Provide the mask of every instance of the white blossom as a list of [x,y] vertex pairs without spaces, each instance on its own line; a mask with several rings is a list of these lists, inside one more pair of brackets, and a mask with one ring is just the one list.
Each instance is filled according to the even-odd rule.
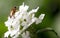
[[23,32],[22,37],[23,38],[30,38],[29,31],[25,31],[27,32]]
[[[41,23],[45,15],[46,14],[42,14],[38,17],[40,18],[35,17],[35,13],[38,11],[39,7],[35,8],[37,9],[32,9],[31,11],[27,12],[27,11],[29,7],[28,5],[24,5],[24,2],[20,7],[19,5],[19,10],[16,12],[14,16],[15,17],[14,19],[12,15],[12,18],[8,17],[8,19],[5,23],[5,24],[8,28],[8,31],[4,34],[5,35],[3,36],[8,38],[9,34],[11,36],[9,37],[16,38],[20,35],[22,35],[22,38],[30,38],[29,33],[27,30],[26,33],[24,32],[29,26],[35,22],[37,24]],[[22,27],[24,28],[20,29],[22,25]],[[24,34],[21,34],[22,33]]]

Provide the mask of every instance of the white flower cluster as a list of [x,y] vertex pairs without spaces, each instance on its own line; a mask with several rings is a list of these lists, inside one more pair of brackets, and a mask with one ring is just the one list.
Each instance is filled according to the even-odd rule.
[[[5,24],[8,28],[8,31],[4,34],[5,35],[3,36],[8,38],[9,34],[11,36],[9,37],[16,38],[21,34],[22,36],[22,38],[31,38],[29,36],[29,32],[27,30],[25,34],[24,30],[25,30],[32,24],[35,22],[37,24],[41,23],[45,15],[46,14],[41,14],[38,19],[37,17],[36,19],[35,14],[38,10],[40,8],[38,7],[35,9],[30,10],[32,11],[27,12],[27,11],[29,7],[30,6],[24,5],[24,2],[20,7],[19,5],[19,10],[16,12],[14,16],[16,18],[11,17],[13,18],[8,17],[8,19],[5,23]],[[20,29],[22,25],[22,27],[24,28]],[[22,32],[23,32],[23,33],[22,34]]]

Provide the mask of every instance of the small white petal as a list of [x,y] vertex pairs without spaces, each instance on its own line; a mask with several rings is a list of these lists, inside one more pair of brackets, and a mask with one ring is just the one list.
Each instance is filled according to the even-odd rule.
[[17,11],[14,16],[17,17],[20,13],[21,12]]
[[[24,6],[24,2],[23,5],[19,6],[19,8],[20,12],[23,12],[28,10],[29,6],[25,5]],[[24,11],[22,11],[22,10],[23,10]]]
[[37,24],[41,23],[45,15],[46,14],[41,14],[37,20],[36,19],[36,24]]
[[27,30],[25,34],[25,31],[22,35],[22,38],[30,38],[29,33]]
[[41,14],[39,17],[39,19],[43,19],[45,15],[46,14]]
[[29,15],[38,11],[39,7],[35,8],[37,9],[31,9],[33,10],[29,11]]
[[8,37],[10,33],[8,30],[4,35],[4,37],[7,37],[8,38]]

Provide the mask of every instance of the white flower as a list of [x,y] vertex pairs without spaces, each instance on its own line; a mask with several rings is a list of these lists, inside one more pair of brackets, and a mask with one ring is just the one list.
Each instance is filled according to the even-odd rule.
[[6,26],[10,26],[13,20],[13,18],[8,17],[8,20],[5,22]]
[[23,38],[30,38],[30,34],[29,31],[25,31],[27,32],[23,32],[22,37]]
[[[24,6],[24,1],[23,3],[20,7],[19,5],[19,11],[22,12],[24,12],[28,10],[29,6],[25,5]],[[23,10],[24,11],[22,11],[22,10]]]
[[[8,38],[9,34],[12,38],[16,38],[21,34],[22,36],[22,38],[30,38],[29,33],[27,30],[26,33],[24,32],[29,26],[35,22],[37,24],[41,23],[45,15],[46,14],[41,14],[38,19],[37,17],[36,19],[35,14],[38,10],[40,8],[38,7],[35,9],[30,10],[32,11],[27,12],[27,11],[29,7],[30,6],[24,5],[24,2],[20,7],[19,5],[19,10],[16,12],[14,16],[16,18],[11,17],[13,18],[8,17],[8,19],[5,23],[5,24],[8,28],[8,31],[4,34],[5,35],[3,36]],[[19,26],[23,26],[22,30],[21,28],[20,30],[21,27]],[[24,33],[22,34],[20,33]]]

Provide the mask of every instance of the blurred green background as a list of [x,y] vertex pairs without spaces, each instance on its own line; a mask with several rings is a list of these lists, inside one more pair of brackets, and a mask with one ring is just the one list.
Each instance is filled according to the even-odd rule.
[[35,16],[37,17],[42,13],[46,14],[46,15],[43,21],[41,21],[43,22],[37,25],[33,24],[32,25],[28,30],[31,32],[31,38],[57,38],[57,37],[54,33],[50,31],[41,33],[41,35],[35,34],[38,30],[49,27],[53,28],[58,34],[60,37],[60,8],[59,10],[60,6],[60,0],[0,0],[0,38],[3,38],[4,33],[7,31],[7,28],[4,23],[6,21],[9,14],[11,10],[11,8],[14,8],[12,7],[17,6],[17,9],[24,1],[25,4],[29,6],[29,10],[30,10],[39,6],[40,7],[38,11]]

